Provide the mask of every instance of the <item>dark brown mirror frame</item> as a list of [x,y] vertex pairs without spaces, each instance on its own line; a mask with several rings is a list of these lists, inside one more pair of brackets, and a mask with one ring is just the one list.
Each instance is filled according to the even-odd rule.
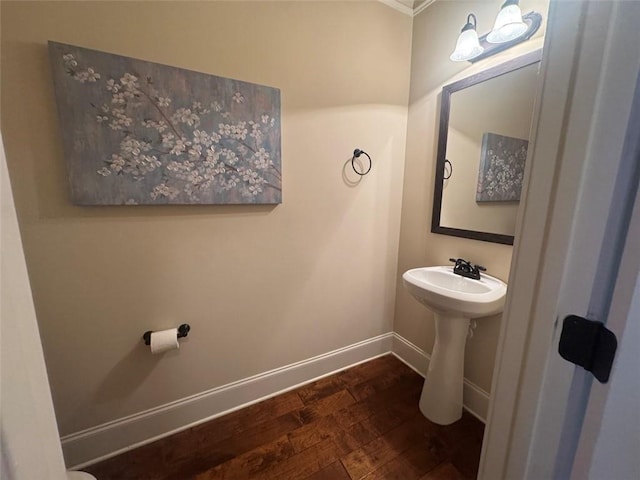
[[542,51],[536,50],[476,74],[443,87],[441,98],[441,103],[437,157],[431,232],[446,235],[509,245],[513,245],[515,236],[486,232],[446,227],[441,226],[440,222],[446,154],[451,98],[451,94],[455,92],[536,63],[540,62]]

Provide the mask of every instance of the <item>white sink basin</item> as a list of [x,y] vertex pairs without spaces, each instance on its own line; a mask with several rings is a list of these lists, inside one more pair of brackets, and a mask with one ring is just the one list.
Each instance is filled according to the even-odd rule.
[[506,291],[506,284],[498,279],[481,273],[481,280],[469,279],[453,273],[453,268],[449,266],[434,266],[417,268],[409,270],[403,274],[403,282],[408,291],[418,300],[434,312],[461,315],[467,318],[476,318],[500,313],[504,306]]
[[453,267],[436,266],[412,269],[403,274],[403,282],[408,291],[419,301],[434,313],[436,332],[436,337],[419,405],[421,411],[430,421],[447,426],[461,418],[463,401],[464,353],[470,319],[501,313],[503,309],[507,287],[505,283],[489,275],[481,274],[480,280],[466,278],[453,273]]

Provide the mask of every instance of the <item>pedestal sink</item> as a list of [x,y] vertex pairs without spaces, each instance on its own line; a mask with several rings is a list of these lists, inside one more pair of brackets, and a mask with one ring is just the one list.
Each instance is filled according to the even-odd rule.
[[464,352],[470,319],[488,316],[502,312],[506,293],[506,284],[498,279],[482,273],[479,281],[454,274],[452,266],[435,266],[410,269],[403,274],[403,284],[414,297],[434,313],[436,324],[436,339],[419,404],[420,410],[429,420],[442,425],[448,425],[461,418],[462,413],[464,366]]

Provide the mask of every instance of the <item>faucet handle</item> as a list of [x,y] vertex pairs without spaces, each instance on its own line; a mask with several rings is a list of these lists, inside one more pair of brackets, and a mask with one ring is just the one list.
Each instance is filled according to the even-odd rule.
[[465,264],[471,267],[471,262],[466,260],[462,258],[449,258],[449,261],[453,262],[457,265]]
[[480,271],[486,271],[485,267],[477,265],[473,265],[471,262],[461,258],[454,259],[453,258],[448,259],[456,264],[453,267],[453,273],[469,278],[476,280],[480,280]]

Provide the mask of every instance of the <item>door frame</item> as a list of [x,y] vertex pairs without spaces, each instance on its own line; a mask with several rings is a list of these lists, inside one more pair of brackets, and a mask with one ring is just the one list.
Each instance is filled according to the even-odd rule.
[[1,247],[0,278],[0,374],[0,400],[2,404],[0,464],[0,478],[17,479],[25,478],[59,480],[66,479],[65,466],[55,416],[26,265],[2,139],[0,134],[0,240]]
[[586,316],[600,252],[607,228],[607,220],[638,70],[638,54],[627,47],[639,35],[628,28],[637,15],[628,16],[617,2],[551,2],[533,133],[532,151],[527,166],[527,185],[523,194],[524,202],[518,223],[508,293],[498,346],[487,425],[479,472],[479,479],[524,478],[553,478],[574,368],[557,355],[558,323],[568,312]]

